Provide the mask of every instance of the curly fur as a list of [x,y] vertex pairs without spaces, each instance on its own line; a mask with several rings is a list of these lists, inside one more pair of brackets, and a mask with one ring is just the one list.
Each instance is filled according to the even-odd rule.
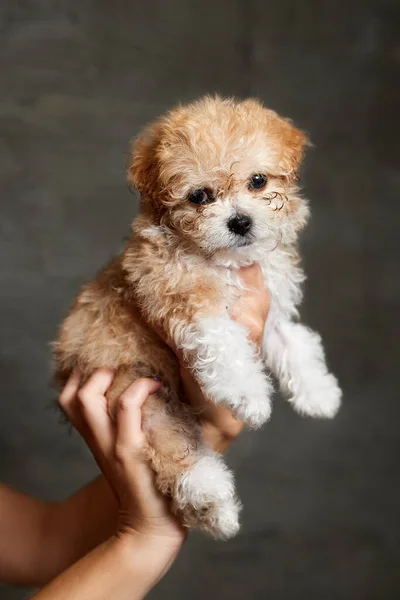
[[[211,400],[229,407],[237,417],[258,428],[270,417],[271,382],[265,372],[266,365],[276,374],[286,395],[300,413],[331,418],[339,407],[341,393],[333,376],[327,372],[320,337],[295,321],[304,278],[296,250],[297,235],[309,216],[308,204],[299,193],[297,175],[308,140],[304,133],[255,100],[241,101],[210,96],[187,106],[180,106],[148,127],[133,143],[128,179],[141,192],[141,212],[133,224],[132,234],[123,252],[94,279],[83,287],[61,327],[53,350],[60,384],[76,366],[88,377],[98,367],[114,368],[117,374],[109,393],[110,411],[120,393],[138,376],[159,376],[163,383],[162,391],[148,398],[143,415],[148,444],[147,450],[161,491],[172,496],[173,507],[187,526],[196,526],[218,537],[227,538],[237,533],[240,504],[236,498],[232,475],[221,458],[202,441],[200,427],[183,400],[177,359],[171,348],[183,354],[195,377]],[[247,338],[247,331],[230,318],[230,310],[243,292],[236,269],[256,262],[260,263],[272,299],[261,357]],[[226,223],[237,214],[249,215],[253,226],[246,239],[232,232]],[[200,206],[187,201],[192,191],[204,187],[212,191],[214,201]],[[263,190],[250,189],[249,178],[258,172],[269,176]]]

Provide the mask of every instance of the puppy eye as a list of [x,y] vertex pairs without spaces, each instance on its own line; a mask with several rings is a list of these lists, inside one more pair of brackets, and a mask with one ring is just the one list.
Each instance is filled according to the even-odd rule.
[[268,178],[265,174],[255,174],[251,176],[249,181],[248,188],[252,190],[260,190],[264,188],[266,186]]
[[214,200],[214,196],[211,189],[206,188],[200,188],[192,192],[188,197],[188,199],[191,203],[200,205],[212,202]]

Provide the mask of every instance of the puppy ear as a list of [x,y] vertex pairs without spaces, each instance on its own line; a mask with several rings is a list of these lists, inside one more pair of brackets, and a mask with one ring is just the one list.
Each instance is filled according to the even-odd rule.
[[282,156],[280,161],[280,165],[289,179],[295,181],[299,179],[300,168],[304,158],[305,150],[312,145],[307,135],[302,131],[296,128],[290,120],[284,119],[282,122],[281,138],[283,146]]
[[127,175],[129,183],[136,187],[142,197],[147,197],[151,198],[156,195],[159,185],[159,160],[157,155],[158,151],[161,131],[161,124],[157,122],[150,126],[132,142],[130,158],[130,162]]
[[280,156],[277,157],[278,166],[282,173],[289,179],[295,181],[298,177],[299,170],[304,156],[305,150],[311,144],[306,134],[302,131],[296,128],[290,120],[280,117],[275,111],[265,108],[259,100],[251,98],[244,101],[242,104],[246,117],[250,119],[257,128],[263,130],[267,138],[273,140],[280,149]]

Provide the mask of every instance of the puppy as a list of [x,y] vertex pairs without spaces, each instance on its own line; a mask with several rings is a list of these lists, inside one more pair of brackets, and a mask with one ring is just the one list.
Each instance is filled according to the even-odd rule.
[[[133,143],[128,179],[141,194],[140,214],[133,223],[131,236],[123,252],[92,281],[84,285],[61,327],[53,349],[58,379],[62,384],[75,367],[87,378],[96,368],[107,367],[117,371],[108,399],[111,407],[135,377],[158,376],[163,382],[162,390],[149,398],[142,413],[148,443],[146,451],[156,475],[157,484],[162,493],[171,495],[173,508],[186,526],[201,528],[216,537],[229,538],[238,531],[239,502],[235,494],[233,478],[222,459],[203,440],[198,423],[183,399],[177,358],[171,348],[182,354],[207,398],[230,409],[234,415],[256,429],[270,418],[272,385],[265,367],[277,376],[283,393],[298,412],[315,417],[334,417],[342,396],[335,377],[328,372],[319,335],[298,322],[297,308],[301,300],[301,285],[304,279],[296,247],[298,234],[310,215],[307,203],[298,193],[298,171],[309,139],[289,121],[264,108],[257,100],[238,101],[216,97],[206,97],[187,106],[179,106],[149,126]],[[231,309],[243,292],[236,269],[259,262],[272,302],[265,330],[261,356],[248,339],[248,332],[230,317]]]

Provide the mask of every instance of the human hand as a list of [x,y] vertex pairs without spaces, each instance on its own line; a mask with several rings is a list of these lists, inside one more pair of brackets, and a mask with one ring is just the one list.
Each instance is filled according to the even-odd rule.
[[249,338],[260,350],[262,343],[264,330],[270,307],[270,297],[269,292],[265,289],[263,277],[261,268],[259,264],[254,264],[248,267],[244,267],[239,270],[240,277],[246,289],[238,303],[233,307],[232,318],[249,330]]
[[120,396],[115,421],[110,418],[107,408],[106,393],[113,380],[113,372],[103,369],[98,371],[80,388],[80,373],[74,373],[70,378],[60,396],[59,402],[64,412],[88,445],[117,499],[119,509],[117,535],[122,536],[133,534],[178,549],[186,536],[185,531],[170,511],[168,499],[159,493],[155,486],[153,473],[144,455],[146,439],[141,426],[141,408],[149,394],[156,392],[161,384],[151,379],[138,379]]
[[[181,362],[181,377],[186,396],[202,423],[204,439],[216,450],[223,453],[239,434],[243,427],[243,423],[235,419],[229,409],[216,405],[203,396],[202,391],[190,371]],[[265,290],[261,268],[258,264],[240,269],[240,277],[246,288],[240,301],[233,307],[232,318],[249,330],[249,339],[260,349],[262,342],[265,324],[268,315],[270,304],[269,293]]]

